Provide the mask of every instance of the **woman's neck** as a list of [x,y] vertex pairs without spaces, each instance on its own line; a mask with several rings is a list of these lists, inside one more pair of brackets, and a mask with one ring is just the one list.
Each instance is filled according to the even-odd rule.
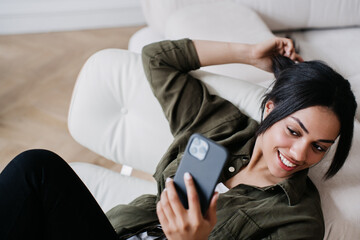
[[282,181],[284,179],[274,177],[269,170],[266,162],[263,157],[263,153],[261,149],[261,139],[258,137],[255,143],[254,149],[249,164],[238,172],[235,176],[229,179],[225,184],[228,188],[232,188],[240,184],[244,184],[259,187],[264,187],[274,185]]

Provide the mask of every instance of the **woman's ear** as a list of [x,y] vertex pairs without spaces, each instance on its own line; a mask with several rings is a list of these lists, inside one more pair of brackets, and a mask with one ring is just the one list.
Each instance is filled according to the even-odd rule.
[[266,102],[265,107],[264,117],[266,118],[274,108],[275,106],[273,102],[273,101],[270,100]]

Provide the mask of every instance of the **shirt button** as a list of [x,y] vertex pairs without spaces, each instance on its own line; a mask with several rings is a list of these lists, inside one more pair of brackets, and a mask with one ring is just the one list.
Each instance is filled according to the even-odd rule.
[[228,171],[232,173],[235,171],[235,168],[232,166],[228,168]]

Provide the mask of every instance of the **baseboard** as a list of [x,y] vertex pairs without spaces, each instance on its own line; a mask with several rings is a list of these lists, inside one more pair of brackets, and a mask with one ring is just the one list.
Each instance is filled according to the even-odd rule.
[[67,0],[63,1],[59,0],[31,0],[16,1],[10,0],[2,0],[0,3],[0,34],[9,34],[32,33],[60,31],[114,27],[143,25],[145,22],[141,8],[140,0],[73,0],[71,1]]

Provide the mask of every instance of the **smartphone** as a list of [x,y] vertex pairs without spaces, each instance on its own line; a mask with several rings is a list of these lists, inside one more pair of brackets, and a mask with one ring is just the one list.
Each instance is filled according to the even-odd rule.
[[199,134],[195,133],[190,138],[188,142],[184,153],[174,178],[174,184],[181,202],[186,209],[188,209],[188,201],[185,183],[184,180],[184,173],[189,172],[194,180],[197,192],[199,197],[201,209],[203,215],[206,213],[222,170],[228,157],[228,153],[226,148]]

